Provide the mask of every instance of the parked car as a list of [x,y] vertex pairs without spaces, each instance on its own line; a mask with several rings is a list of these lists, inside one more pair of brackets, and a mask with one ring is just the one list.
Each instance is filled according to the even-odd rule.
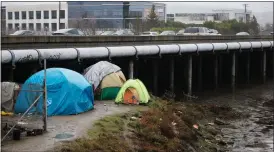
[[246,36],[251,35],[249,33],[245,32],[240,32],[235,35],[242,36]]
[[18,36],[30,36],[35,35],[33,31],[27,30],[19,30],[17,31],[12,34],[9,35]]
[[99,35],[107,36],[111,35],[116,32],[113,31],[106,31],[104,32]]
[[210,34],[207,28],[205,27],[189,27],[185,29],[184,34],[185,35],[210,35]]
[[112,35],[117,36],[131,36],[135,34],[130,30],[126,29],[122,29],[124,30],[119,30],[112,34]]
[[54,32],[53,33],[52,35],[56,35],[67,36],[84,36],[85,34],[81,31],[78,29],[72,28],[68,28],[70,29],[61,29]]
[[176,35],[184,35],[184,33],[185,29],[183,29],[179,31],[178,32]]
[[210,36],[211,35],[221,35],[217,30],[213,29],[209,29]]
[[273,35],[273,32],[270,32],[270,35]]
[[164,31],[159,35],[176,35],[174,31]]
[[154,32],[146,31],[148,32],[144,32],[140,35],[143,36],[155,36],[159,35],[158,32]]

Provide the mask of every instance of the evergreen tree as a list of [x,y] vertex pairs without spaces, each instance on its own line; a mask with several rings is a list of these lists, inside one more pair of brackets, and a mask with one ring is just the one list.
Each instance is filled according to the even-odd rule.
[[252,32],[252,34],[257,35],[258,35],[260,31],[259,26],[259,25],[255,16],[253,15],[252,19],[250,23],[250,29]]
[[150,12],[147,17],[146,21],[147,25],[147,28],[150,29],[153,27],[157,27],[159,24],[159,20],[157,14],[155,12],[155,5],[152,5],[151,11]]

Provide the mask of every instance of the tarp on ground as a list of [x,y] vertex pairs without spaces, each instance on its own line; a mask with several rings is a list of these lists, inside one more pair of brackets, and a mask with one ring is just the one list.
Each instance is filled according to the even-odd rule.
[[[60,115],[66,115],[77,114],[93,109],[93,103],[94,99],[92,87],[82,75],[74,71],[68,69],[60,68],[50,68],[46,70],[47,98],[47,116]],[[32,92],[20,91],[15,106],[15,113],[24,113],[41,93],[39,92]],[[44,69],[34,74],[29,78],[26,81],[22,87],[23,90],[27,88],[30,85],[35,84],[43,86],[44,76]],[[36,112],[43,113],[43,97],[38,100],[37,106],[33,107],[30,112]]]
[[121,68],[116,65],[106,61],[101,61],[91,66],[86,69],[85,69],[84,73],[84,77],[88,80],[88,82],[94,86],[94,90],[97,89],[97,88],[105,76],[109,74],[114,73],[121,70]]
[[139,104],[140,103],[149,103],[147,102],[151,99],[150,98],[149,94],[144,84],[138,79],[129,79],[122,87],[117,95],[116,99],[115,100],[116,103],[132,103],[126,100],[130,99],[133,100],[137,100]]
[[17,91],[14,91],[19,89],[19,85],[17,83],[13,82],[1,82],[1,106],[2,110],[11,112],[12,111],[13,111],[14,102],[15,98],[14,99],[15,95],[15,92]]

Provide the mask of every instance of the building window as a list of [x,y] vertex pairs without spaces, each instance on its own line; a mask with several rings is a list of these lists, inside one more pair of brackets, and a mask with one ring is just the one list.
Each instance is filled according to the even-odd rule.
[[29,23],[29,30],[34,30],[34,24],[33,23]]
[[36,23],[36,31],[41,31],[41,23]]
[[51,13],[52,19],[57,19],[57,11],[56,10],[52,10]]
[[34,15],[33,11],[29,11],[29,19],[34,19]]
[[44,31],[48,31],[49,27],[49,23],[44,23]]
[[12,12],[8,12],[8,19],[11,20],[12,20],[13,16],[12,18]]
[[58,29],[65,29],[65,23],[60,23],[60,28]]
[[22,29],[21,27],[22,30],[26,30],[26,23],[22,23],[21,25]]
[[36,19],[41,19],[41,11],[36,11]]
[[19,12],[15,12],[15,19],[18,20],[19,20]]
[[8,29],[11,30],[13,29],[13,24],[8,24]]
[[57,29],[57,23],[51,23],[52,31],[56,31]]
[[44,11],[44,19],[49,19],[49,11]]
[[65,10],[60,10],[60,14],[59,15],[61,19],[64,19],[65,17]]
[[22,11],[21,16],[22,14],[22,19],[26,19],[26,11]]
[[16,23],[14,28],[16,29],[14,30],[20,30],[19,23]]

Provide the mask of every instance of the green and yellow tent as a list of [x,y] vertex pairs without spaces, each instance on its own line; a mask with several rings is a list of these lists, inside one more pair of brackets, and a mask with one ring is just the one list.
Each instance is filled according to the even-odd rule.
[[128,79],[130,80],[126,81],[118,93],[116,99],[115,98],[115,103],[135,104],[147,104],[150,99],[150,98],[149,94],[144,84],[138,79],[132,80],[134,79]]

